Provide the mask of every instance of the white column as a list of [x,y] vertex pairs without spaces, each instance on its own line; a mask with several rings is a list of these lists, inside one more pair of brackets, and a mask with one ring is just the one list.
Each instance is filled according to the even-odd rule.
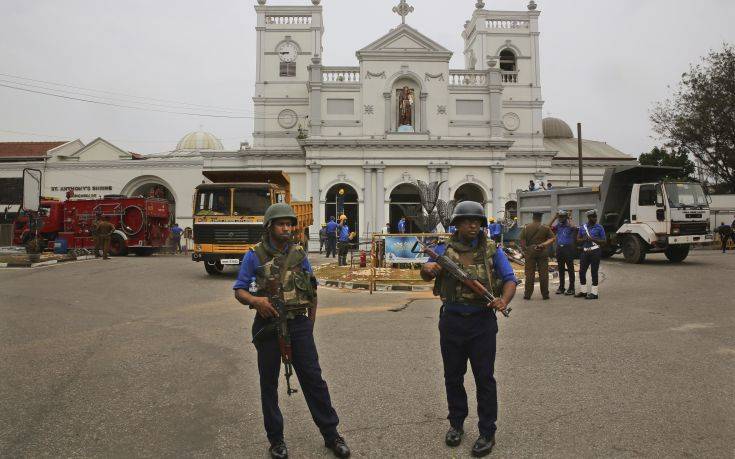
[[491,166],[490,165],[492,177],[492,200],[493,206],[492,215],[497,219],[504,215],[499,212],[504,209],[504,204],[502,200],[503,186],[502,185],[504,167],[501,165],[495,165]]
[[445,167],[440,169],[439,168],[440,174],[440,180],[447,182],[442,185],[440,192],[440,195],[445,202],[447,202],[451,199],[450,194],[450,186],[448,182],[448,174],[449,168]]
[[310,164],[309,167],[311,170],[311,188],[312,200],[313,222],[309,232],[309,251],[319,251],[319,231],[321,227],[322,220],[320,200],[320,170],[322,166],[318,164]]
[[421,92],[420,97],[420,122],[418,127],[418,131],[423,133],[428,131],[428,112],[427,107],[428,93]]
[[432,165],[430,165],[426,168],[428,168],[429,180],[430,183],[437,180],[436,177],[436,168]]
[[391,124],[391,111],[393,110],[391,102],[391,92],[383,92],[384,100],[384,104],[385,108],[384,117],[384,129],[386,133],[393,131]]
[[375,219],[376,231],[380,231],[386,222],[385,213],[385,196],[384,173],[384,165],[376,168],[377,177],[376,180],[376,199],[375,210],[376,208]]
[[370,232],[377,232],[381,227],[376,227],[376,223],[374,219],[373,208],[372,172],[372,167],[368,166],[363,166],[364,170],[364,186],[363,190],[364,214],[361,219],[362,221],[362,232],[365,238],[368,238]]

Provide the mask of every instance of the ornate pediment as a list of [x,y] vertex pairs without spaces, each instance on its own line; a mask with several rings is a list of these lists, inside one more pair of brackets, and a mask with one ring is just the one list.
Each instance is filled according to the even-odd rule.
[[360,50],[356,54],[359,60],[392,60],[396,58],[441,61],[449,62],[452,52],[406,24],[401,24],[387,34]]

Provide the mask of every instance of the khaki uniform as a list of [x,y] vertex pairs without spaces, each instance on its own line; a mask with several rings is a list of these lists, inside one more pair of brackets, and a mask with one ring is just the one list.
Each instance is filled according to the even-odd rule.
[[548,263],[549,261],[548,248],[538,251],[533,249],[533,246],[540,244],[555,236],[548,226],[538,222],[532,222],[524,227],[520,235],[520,241],[525,241],[526,249],[524,252],[525,260],[525,287],[524,298],[530,298],[533,293],[535,280],[536,271],[538,271],[542,296],[545,298],[549,297],[549,276]]
[[95,254],[97,254],[101,246],[103,253],[103,259],[108,259],[109,249],[110,249],[111,235],[115,230],[115,226],[111,223],[107,221],[102,221],[97,224],[95,231]]

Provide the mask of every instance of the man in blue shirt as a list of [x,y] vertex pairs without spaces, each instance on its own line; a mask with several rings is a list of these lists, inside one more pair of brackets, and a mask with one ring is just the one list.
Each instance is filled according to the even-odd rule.
[[181,236],[184,230],[177,224],[179,223],[174,223],[170,230],[171,234],[173,249],[174,253],[181,253]]
[[346,266],[347,264],[346,259],[349,248],[350,238],[350,230],[348,225],[346,216],[343,215],[340,220],[340,223],[337,228],[339,253],[338,264],[340,266]]
[[313,331],[317,308],[316,281],[304,249],[290,243],[297,220],[292,208],[288,204],[280,203],[269,207],[264,217],[266,232],[261,242],[248,252],[243,258],[238,278],[233,287],[236,299],[241,303],[257,311],[252,330],[254,343],[256,347],[260,381],[261,401],[265,428],[270,445],[269,452],[273,459],[284,459],[288,457],[283,431],[283,417],[278,405],[278,382],[281,363],[281,353],[273,322],[280,312],[269,301],[266,281],[269,277],[279,275],[283,290],[289,293],[284,299],[293,353],[293,365],[310,412],[325,441],[325,445],[339,458],[348,458],[351,452],[337,430],[339,419],[332,405],[328,387],[322,376]]
[[497,243],[501,243],[502,225],[495,220],[492,216],[490,219],[489,230],[490,236],[493,241]]
[[[574,296],[580,298],[584,298],[593,300],[598,298],[598,275],[599,267],[602,255],[601,245],[606,243],[606,236],[604,228],[597,223],[597,214],[596,210],[591,210],[587,212],[588,222],[580,227],[577,237],[577,241],[582,243],[582,252],[580,258],[580,283],[581,291]],[[591,269],[592,281],[591,285],[587,284],[586,279],[587,269]]]
[[335,220],[335,216],[331,216],[326,226],[327,241],[326,248],[326,257],[328,258],[331,252],[332,258],[336,257],[337,235],[337,229],[338,225]]
[[497,412],[497,396],[496,383],[493,375],[496,349],[497,319],[494,310],[504,311],[514,297],[517,281],[512,268],[503,251],[488,239],[482,228],[488,226],[482,205],[476,202],[466,201],[456,205],[451,223],[458,230],[447,243],[436,246],[437,254],[449,257],[496,295],[496,299],[490,304],[444,271],[435,260],[430,260],[422,266],[421,275],[425,281],[435,279],[434,294],[440,296],[442,301],[439,324],[441,353],[443,358],[445,385],[447,396],[450,427],[445,436],[445,443],[452,448],[460,444],[464,433],[463,424],[468,414],[468,401],[463,382],[469,359],[476,382],[479,436],[472,449],[473,456],[480,457],[490,453],[495,443]]
[[[576,253],[576,237],[578,233],[578,229],[570,219],[568,211],[560,209],[550,223],[550,227],[555,234],[557,246],[556,251],[556,255],[558,266],[560,283],[556,294],[575,295],[575,281],[574,260]],[[569,276],[569,289],[565,291],[565,279],[567,273]],[[557,219],[558,223],[554,224]]]

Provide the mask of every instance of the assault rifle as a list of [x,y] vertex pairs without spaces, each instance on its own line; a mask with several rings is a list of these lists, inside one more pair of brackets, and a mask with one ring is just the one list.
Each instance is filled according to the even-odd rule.
[[[433,259],[450,275],[462,283],[468,288],[488,302],[488,304],[497,298],[481,284],[478,280],[473,278],[459,267],[455,262],[445,255],[439,255],[430,247],[426,244],[421,242],[418,238],[412,249],[412,253],[424,253]],[[511,310],[509,306],[501,312],[505,317],[509,317]],[[420,245],[420,250],[416,250]]]
[[299,391],[290,386],[290,378],[293,374],[292,357],[291,337],[288,328],[288,322],[287,312],[283,296],[282,284],[280,278],[280,270],[274,265],[271,270],[271,274],[266,281],[266,288],[269,300],[278,313],[276,320],[276,328],[281,357],[284,365],[288,397]]

